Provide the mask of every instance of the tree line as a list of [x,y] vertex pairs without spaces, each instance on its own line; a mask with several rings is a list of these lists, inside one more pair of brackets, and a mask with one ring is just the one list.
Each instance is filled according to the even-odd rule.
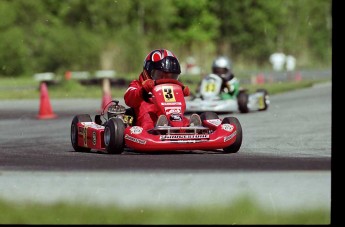
[[277,51],[293,55],[299,60],[298,64],[302,67],[331,64],[332,46],[332,0],[326,0],[163,0],[0,0],[0,76],[18,76],[40,72],[51,72],[62,73],[68,70],[81,71],[106,70],[110,69],[122,73],[139,73],[142,68],[143,60],[150,50],[160,48],[171,49],[182,62],[189,56],[193,56],[204,70],[209,70],[212,59],[217,55],[226,55],[239,64],[264,67],[268,64],[269,55]]

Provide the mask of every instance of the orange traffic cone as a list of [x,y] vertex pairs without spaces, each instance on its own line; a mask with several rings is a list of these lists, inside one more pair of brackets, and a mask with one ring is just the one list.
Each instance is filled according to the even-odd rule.
[[302,80],[302,76],[300,72],[297,72],[295,75],[295,81],[300,82]]
[[66,80],[70,80],[72,76],[72,75],[71,71],[67,71],[65,74],[65,78]]
[[47,86],[45,82],[42,82],[40,85],[40,102],[39,113],[37,116],[38,119],[49,119],[56,118],[57,116],[57,115],[53,113],[52,108],[50,102]]
[[102,102],[101,111],[105,110],[105,111],[107,110],[107,106],[112,100],[111,94],[110,83],[109,79],[105,78],[106,79],[103,79],[102,89],[103,93]]
[[256,77],[256,84],[264,84],[265,82],[265,78],[263,73],[259,73]]

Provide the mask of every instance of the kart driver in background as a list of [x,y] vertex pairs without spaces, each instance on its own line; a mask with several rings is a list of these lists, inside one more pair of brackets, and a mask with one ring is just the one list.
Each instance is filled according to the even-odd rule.
[[224,56],[220,56],[216,58],[215,58],[212,64],[212,73],[217,75],[221,78],[223,82],[221,88],[221,93],[229,94],[232,98],[236,98],[239,92],[239,82],[232,72],[232,64],[229,58],[228,58]]
[[[146,57],[144,61],[143,70],[140,74],[138,79],[133,80],[130,84],[124,95],[124,100],[126,105],[133,108],[136,116],[136,125],[140,126],[145,130],[153,128],[156,126],[164,126],[168,125],[168,121],[165,115],[158,116],[158,109],[152,101],[149,94],[155,86],[155,80],[166,78],[179,80],[178,79],[181,72],[180,64],[176,56],[171,51],[164,49],[157,49],[150,52]],[[200,115],[194,114],[190,118],[190,120],[184,117],[183,119],[185,126],[193,123],[197,125],[201,125]],[[191,94],[188,86],[182,86],[184,96],[188,96]]]

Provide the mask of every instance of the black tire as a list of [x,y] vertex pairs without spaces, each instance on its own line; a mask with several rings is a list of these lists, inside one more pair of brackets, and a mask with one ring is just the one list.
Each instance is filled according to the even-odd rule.
[[226,123],[233,124],[235,125],[237,130],[236,134],[236,138],[235,142],[231,145],[225,148],[223,148],[223,151],[227,153],[237,153],[239,150],[241,146],[242,142],[242,129],[241,125],[239,121],[236,117],[227,117],[223,119],[222,124]]
[[248,105],[249,95],[245,91],[241,91],[238,95],[237,97],[238,107],[239,111],[242,113],[247,113],[249,112]]
[[208,112],[204,112],[200,114],[200,117],[202,121],[205,120],[215,119],[219,119],[219,117],[215,112],[207,111]]
[[259,109],[259,111],[263,111],[268,109],[269,104],[268,103],[269,99],[269,95],[267,90],[265,89],[257,89],[256,93],[257,92],[263,92],[264,94],[264,101],[263,99],[264,104],[264,108]]
[[105,142],[106,151],[111,154],[121,154],[124,150],[124,134],[125,126],[123,121],[119,118],[112,118],[106,123],[104,131],[104,144]]
[[77,123],[82,122],[92,122],[91,118],[89,114],[83,114],[79,115],[76,115],[73,119],[71,125],[71,142],[73,147],[75,151],[80,152],[90,152],[91,148],[82,147],[78,146],[78,132]]

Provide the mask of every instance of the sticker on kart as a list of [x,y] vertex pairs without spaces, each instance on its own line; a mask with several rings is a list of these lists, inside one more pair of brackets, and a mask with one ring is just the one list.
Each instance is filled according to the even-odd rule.
[[199,135],[161,135],[160,138],[162,140],[182,140],[187,139],[185,140],[196,139],[208,139],[209,137],[209,135],[207,134],[203,134]]
[[229,132],[233,130],[234,128],[234,126],[230,124],[225,124],[221,125],[222,129],[226,131],[230,131]]
[[258,98],[259,109],[263,109],[265,107],[264,98],[265,97],[261,96]]
[[224,137],[224,142],[231,140],[233,137],[237,135],[237,131],[234,131],[233,133],[228,136]]
[[81,122],[82,125],[87,128],[88,127],[98,129],[103,129],[104,127],[104,126],[96,124],[95,122]]
[[143,130],[143,128],[138,126],[134,126],[130,128],[130,133],[133,134],[141,134]]
[[181,107],[165,107],[164,110],[165,108],[165,112],[167,115],[172,114],[180,114],[181,112]]
[[127,133],[124,138],[133,142],[141,144],[146,144],[146,140],[143,140],[136,138],[133,137],[128,135]]
[[210,80],[207,81],[207,83],[205,83],[204,88],[205,92],[207,92],[214,93],[216,90],[216,85],[215,80],[210,79]]
[[165,102],[176,102],[176,101],[173,90],[173,86],[162,86],[163,95]]

